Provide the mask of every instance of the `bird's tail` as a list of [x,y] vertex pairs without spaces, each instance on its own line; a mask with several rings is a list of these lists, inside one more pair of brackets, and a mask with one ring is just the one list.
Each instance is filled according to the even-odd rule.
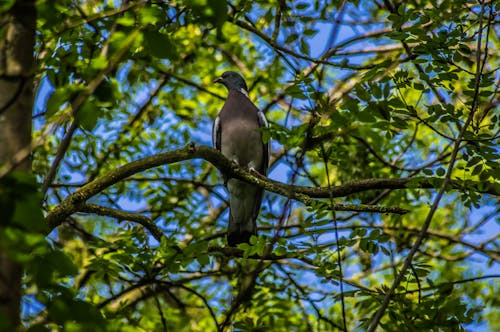
[[235,220],[230,211],[229,218],[229,223],[227,235],[227,239],[229,246],[233,247],[241,243],[248,243],[252,235],[257,235],[255,224],[255,220],[250,220],[246,222],[242,222]]
[[230,179],[227,185],[230,196],[229,203],[230,207],[228,231],[227,237],[229,246],[235,246],[240,243],[248,243],[251,236],[253,235],[257,235],[256,220],[259,213],[261,203],[263,194],[263,189],[236,179]]

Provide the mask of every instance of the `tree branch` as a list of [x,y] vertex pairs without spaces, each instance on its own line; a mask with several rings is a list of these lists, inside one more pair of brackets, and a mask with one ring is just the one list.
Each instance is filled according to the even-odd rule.
[[122,220],[127,220],[136,222],[148,229],[149,231],[158,242],[160,242],[163,236],[163,232],[156,225],[151,219],[141,214],[123,211],[102,206],[95,204],[83,204],[79,210],[79,212],[91,213],[99,215],[108,216]]
[[[123,44],[123,46],[119,49],[109,58],[109,62],[106,68],[102,69],[93,80],[88,83],[85,89],[80,92],[70,104],[71,115],[75,115],[84,103],[94,92],[107,76],[119,63],[123,55],[138,35],[138,29],[129,35]],[[75,132],[78,128],[78,121],[75,119],[66,133],[56,154],[56,156],[42,185],[42,192],[44,196],[57,173],[60,163],[64,157],[71,142],[71,140]]]
[[[156,155],[143,158],[132,162],[104,175],[85,185],[67,197],[46,216],[50,229],[57,227],[71,214],[81,210],[87,200],[109,187],[133,175],[155,167],[192,159],[204,159],[212,164],[225,174],[257,185],[271,192],[299,201],[309,206],[323,203],[313,199],[316,198],[343,197],[359,192],[376,189],[437,188],[442,184],[443,179],[437,178],[386,178],[357,180],[338,186],[320,188],[303,186],[289,185],[269,179],[263,176],[250,173],[227,159],[218,151],[207,146],[197,146],[192,143],[182,148]],[[407,210],[397,207],[383,207],[368,205],[344,204],[335,204],[334,208],[338,211],[351,211],[405,214]],[[476,191],[499,196],[498,184],[494,183],[487,185],[470,182],[451,181],[451,187],[464,190],[474,186]]]
[[[471,124],[478,105],[478,100],[481,77],[484,67],[481,60],[481,50],[483,27],[483,17],[485,8],[482,4],[479,19],[479,33],[477,42],[478,48],[476,63],[476,73],[474,83],[474,93],[470,112],[465,123],[459,133],[455,141],[448,168],[444,180],[424,221],[419,234],[404,262],[403,266],[384,297],[381,305],[370,322],[368,332],[374,332],[383,316],[397,288],[403,279],[407,270],[410,266],[415,255],[426,236],[430,224],[449,183],[451,182],[451,178],[462,140],[470,124]],[[483,61],[486,62],[487,54],[485,54]],[[488,34],[486,37],[486,43],[488,43]],[[492,23],[489,21],[488,26]]]

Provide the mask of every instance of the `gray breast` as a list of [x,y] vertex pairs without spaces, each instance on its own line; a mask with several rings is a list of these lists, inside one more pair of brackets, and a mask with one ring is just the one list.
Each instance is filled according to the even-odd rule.
[[247,121],[242,121],[242,119],[235,118],[231,120],[231,124],[228,124],[222,128],[221,137],[221,143],[222,153],[229,159],[234,161],[243,167],[252,167],[256,169],[259,169],[263,161],[263,148],[261,135],[255,123]]

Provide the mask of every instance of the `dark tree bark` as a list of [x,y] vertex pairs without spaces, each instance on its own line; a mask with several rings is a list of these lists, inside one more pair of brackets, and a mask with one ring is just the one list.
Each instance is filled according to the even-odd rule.
[[[35,0],[17,0],[7,13],[0,14],[0,165],[11,162],[24,150],[30,149],[31,135],[31,126],[33,102],[33,58],[36,22]],[[20,319],[21,285],[22,267],[10,258],[5,244],[0,243],[0,319],[8,319],[13,327],[19,325]],[[31,172],[31,160],[28,158],[16,165],[15,170]]]

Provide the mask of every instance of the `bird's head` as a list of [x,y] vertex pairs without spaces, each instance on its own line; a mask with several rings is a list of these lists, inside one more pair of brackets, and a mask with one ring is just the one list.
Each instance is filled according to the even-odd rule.
[[214,80],[214,83],[220,83],[224,85],[225,85],[228,90],[239,90],[243,89],[247,93],[248,89],[245,81],[242,76],[235,72],[231,71],[226,71],[219,77]]

